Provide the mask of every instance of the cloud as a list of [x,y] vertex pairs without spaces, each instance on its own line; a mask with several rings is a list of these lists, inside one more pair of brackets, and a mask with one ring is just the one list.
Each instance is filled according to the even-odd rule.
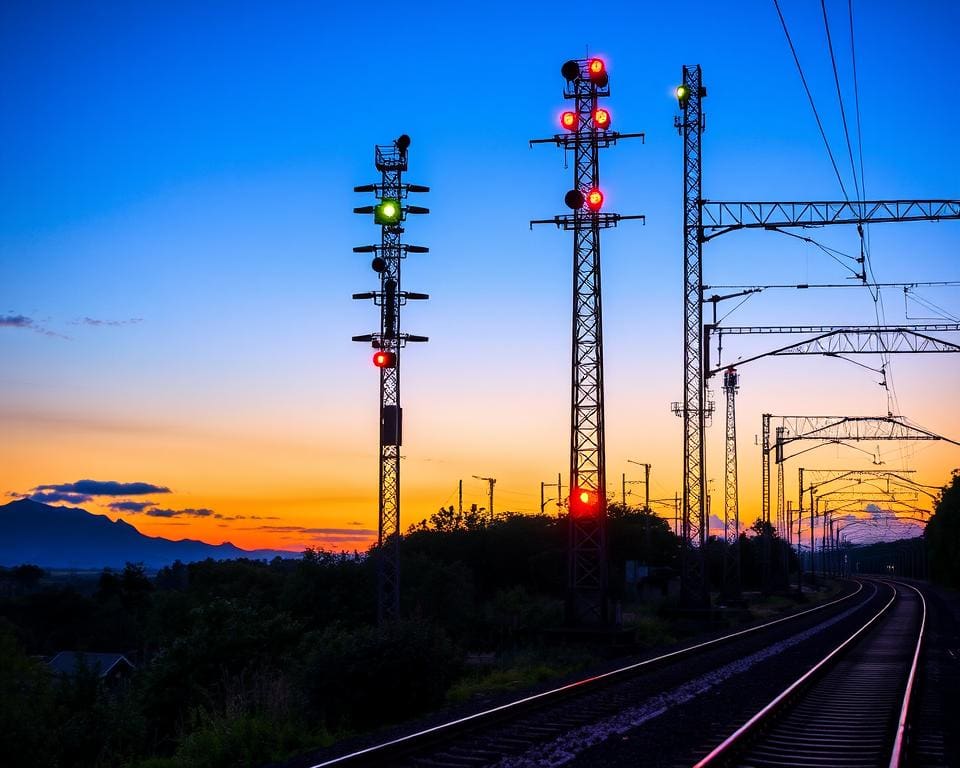
[[73,320],[70,324],[77,325],[84,325],[96,327],[116,327],[137,324],[142,322],[142,318],[131,318],[123,320],[106,320],[88,317]]
[[178,510],[154,507],[146,510],[145,514],[152,517],[168,518],[179,517],[196,517],[200,518],[207,517],[217,517],[213,510],[205,508],[190,508]]
[[321,536],[359,538],[366,538],[373,535],[376,535],[376,531],[369,529],[337,528],[314,528],[298,526],[290,526],[269,525],[265,526],[256,526],[246,527],[245,530],[256,530],[281,533],[286,532]]
[[148,508],[157,506],[155,501],[145,501],[141,502],[129,500],[123,500],[121,501],[112,502],[107,506],[111,509],[118,512],[137,513],[142,513]]
[[169,488],[143,482],[124,483],[115,481],[99,481],[87,479],[69,483],[40,485],[32,489],[33,493],[50,492],[81,494],[91,497],[96,496],[134,496],[155,493],[171,493]]
[[35,490],[35,492],[22,496],[37,502],[44,503],[65,502],[73,504],[79,504],[91,501],[92,497],[89,495],[67,491],[53,490]]
[[0,327],[20,328],[33,331],[52,338],[70,339],[68,337],[48,329],[40,325],[31,318],[18,314],[11,314],[7,315],[0,315]]

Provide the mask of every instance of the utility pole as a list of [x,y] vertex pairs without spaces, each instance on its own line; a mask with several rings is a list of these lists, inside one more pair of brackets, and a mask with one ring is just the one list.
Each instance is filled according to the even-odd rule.
[[461,478],[458,483],[458,514],[462,519],[463,507],[463,481]]
[[562,508],[562,499],[563,495],[561,473],[558,474],[556,483],[548,483],[541,481],[540,488],[541,501],[540,506],[541,513],[544,513],[546,501],[544,492],[546,487],[556,488],[558,494],[557,499],[557,506]]
[[573,186],[563,199],[572,213],[530,223],[551,225],[573,232],[573,309],[570,464],[570,502],[568,518],[568,571],[567,620],[570,625],[606,626],[609,622],[607,588],[606,495],[600,248],[600,230],[615,226],[622,220],[644,218],[603,212],[604,195],[600,186],[599,150],[615,144],[619,139],[639,137],[643,134],[622,134],[610,131],[611,113],[598,102],[611,94],[605,61],[598,58],[568,60],[560,70],[565,81],[564,98],[573,101],[573,110],[563,112],[560,123],[565,132],[549,138],[533,140],[530,144],[549,143],[573,152]]
[[740,595],[740,545],[739,538],[740,530],[738,496],[738,474],[735,400],[739,389],[739,375],[732,365],[724,374],[723,389],[726,396],[724,497],[724,555],[723,588],[725,596],[729,599],[738,599]]
[[494,522],[494,487],[496,483],[496,479],[491,477],[482,477],[474,475],[473,478],[487,482],[489,487],[488,493],[489,503],[489,509],[490,521]]
[[370,343],[375,350],[373,361],[380,371],[379,419],[380,423],[378,539],[377,555],[378,619],[380,623],[397,620],[399,615],[400,555],[400,449],[402,442],[402,411],[400,403],[400,350],[409,342],[426,342],[429,338],[401,332],[400,311],[407,301],[429,299],[428,294],[401,291],[401,263],[408,253],[426,253],[427,247],[402,244],[403,224],[408,214],[427,214],[429,209],[405,204],[408,193],[428,192],[430,188],[402,182],[402,173],[407,170],[407,153],[410,143],[410,136],[402,135],[391,144],[375,146],[375,167],[382,174],[380,183],[354,187],[354,192],[373,192],[379,201],[376,205],[353,208],[356,214],[373,214],[374,223],[381,226],[381,244],[353,247],[354,253],[374,253],[371,267],[380,277],[379,291],[352,294],[355,300],[372,299],[381,311],[379,332],[351,337],[353,341]]

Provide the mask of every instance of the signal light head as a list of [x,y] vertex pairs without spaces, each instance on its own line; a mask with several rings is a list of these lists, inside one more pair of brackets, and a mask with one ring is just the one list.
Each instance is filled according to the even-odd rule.
[[593,122],[596,127],[602,129],[606,129],[610,126],[611,118],[609,111],[602,108],[597,108],[593,114]]
[[680,108],[685,108],[687,103],[689,99],[689,90],[686,85],[681,85],[676,88],[676,95]]
[[568,81],[576,81],[580,76],[580,66],[576,60],[569,60],[562,65],[561,72],[562,76]]
[[375,353],[373,357],[373,362],[376,367],[381,368],[391,368],[396,367],[396,355],[394,352],[381,350]]
[[608,82],[608,76],[606,71],[605,62],[601,59],[595,58],[588,61],[587,67],[590,79],[592,83],[601,88],[605,87]]
[[597,492],[593,490],[581,488],[575,488],[570,498],[570,507],[571,513],[575,516],[589,516],[598,514],[600,509],[599,496]]
[[376,224],[385,225],[393,225],[398,223],[402,217],[402,209],[399,200],[388,198],[382,200],[374,209],[374,218]]
[[586,206],[592,211],[596,212],[600,210],[603,204],[604,196],[602,192],[599,189],[595,188],[589,191],[586,195]]
[[585,200],[583,193],[579,189],[574,189],[567,192],[564,199],[566,205],[573,210],[577,210],[583,207]]
[[571,111],[566,111],[562,113],[560,121],[563,128],[572,131],[577,130],[577,114]]

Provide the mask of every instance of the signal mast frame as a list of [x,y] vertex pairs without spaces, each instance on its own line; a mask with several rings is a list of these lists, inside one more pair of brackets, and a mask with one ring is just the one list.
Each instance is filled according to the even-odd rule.
[[625,134],[609,131],[610,113],[599,107],[599,99],[610,95],[608,74],[602,58],[568,60],[560,70],[565,80],[564,98],[574,101],[574,111],[564,114],[562,125],[569,132],[531,141],[529,145],[550,143],[574,152],[573,186],[564,199],[572,213],[530,222],[530,226],[547,223],[573,233],[573,311],[571,400],[570,479],[569,483],[567,623],[571,625],[609,625],[607,590],[607,504],[605,450],[600,239],[600,231],[627,219],[646,219],[641,215],[624,216],[600,211],[603,203],[599,173],[599,150],[615,144],[619,139],[644,137],[643,133]]
[[374,214],[374,223],[382,225],[381,244],[353,247],[354,253],[373,253],[372,269],[380,275],[380,291],[353,294],[353,300],[372,299],[380,309],[380,332],[351,337],[354,342],[368,342],[375,349],[374,364],[380,369],[378,530],[377,569],[378,621],[382,623],[398,620],[400,613],[400,449],[402,442],[402,410],[400,402],[400,351],[409,342],[427,342],[429,337],[401,332],[401,309],[408,301],[429,299],[428,294],[401,291],[401,263],[408,253],[427,253],[427,247],[402,244],[403,224],[408,214],[427,214],[429,209],[405,204],[408,193],[429,192],[429,187],[402,182],[402,175],[407,169],[407,152],[411,138],[403,134],[390,145],[376,145],[375,150],[375,167],[381,174],[381,183],[354,187],[354,192],[373,192],[379,201],[377,205],[354,208],[354,214]]

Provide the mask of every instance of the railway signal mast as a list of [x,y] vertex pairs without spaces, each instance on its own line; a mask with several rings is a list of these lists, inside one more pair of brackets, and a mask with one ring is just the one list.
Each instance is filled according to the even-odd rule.
[[684,356],[683,401],[674,409],[683,420],[683,488],[681,551],[681,600],[686,607],[705,607],[709,602],[705,556],[709,522],[706,510],[706,477],[705,432],[709,405],[706,397],[702,355],[703,289],[701,207],[702,203],[701,140],[705,122],[700,102],[707,95],[699,65],[683,66],[682,84],[675,90],[682,115],[674,121],[683,138],[684,162],[683,174],[684,312]]
[[740,532],[738,494],[738,478],[735,400],[739,387],[739,375],[732,365],[724,373],[723,387],[726,398],[724,500],[724,534],[725,540],[723,582],[724,596],[728,599],[740,599],[740,551],[739,536]]
[[401,332],[400,310],[408,301],[429,299],[428,294],[401,291],[401,263],[408,253],[427,253],[429,248],[400,243],[407,214],[427,214],[429,209],[406,204],[408,193],[429,192],[429,187],[402,182],[402,175],[407,169],[407,156],[411,138],[402,135],[391,144],[375,146],[375,167],[382,175],[379,183],[354,187],[355,192],[375,193],[378,204],[354,208],[354,213],[372,215],[375,223],[381,227],[381,244],[354,247],[353,252],[373,254],[371,267],[380,277],[380,290],[354,294],[352,299],[372,299],[380,309],[380,332],[353,336],[353,341],[370,343],[374,349],[373,362],[380,372],[379,498],[377,564],[378,620],[382,623],[399,619],[400,554],[400,449],[402,442],[402,411],[400,402],[400,352],[408,342],[427,342],[427,337]]
[[530,144],[550,143],[574,153],[574,183],[563,199],[572,213],[534,221],[530,224],[551,224],[573,233],[573,308],[571,429],[570,452],[570,498],[568,520],[568,583],[567,620],[569,624],[602,626],[608,623],[606,556],[606,485],[605,468],[600,246],[600,231],[627,219],[644,219],[638,215],[625,216],[604,211],[604,198],[599,175],[599,150],[626,138],[643,138],[643,134],[621,134],[610,130],[612,119],[610,111],[600,105],[600,99],[611,95],[605,60],[598,58],[568,60],[560,70],[565,81],[564,98],[572,101],[573,110],[563,112],[560,121],[563,132],[546,139],[531,140]]

